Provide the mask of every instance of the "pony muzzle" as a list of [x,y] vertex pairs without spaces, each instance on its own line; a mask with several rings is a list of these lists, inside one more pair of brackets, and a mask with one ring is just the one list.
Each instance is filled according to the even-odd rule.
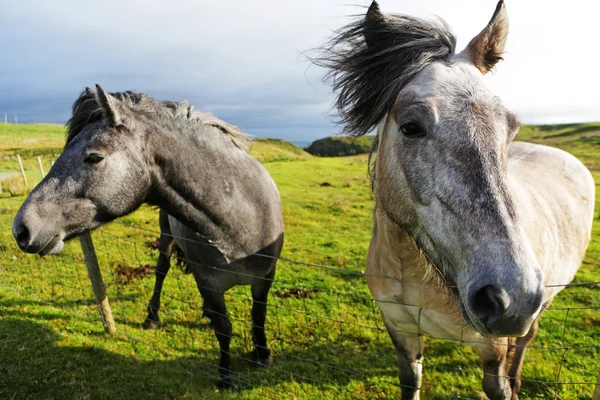
[[539,285],[533,290],[520,291],[520,293],[509,293],[505,288],[490,284],[477,287],[469,291],[464,305],[468,320],[474,329],[486,337],[523,336],[528,332],[532,324],[537,317],[541,309],[544,292],[543,282],[541,280]]
[[35,212],[25,205],[21,209],[14,218],[12,229],[13,237],[22,251],[33,254],[38,254],[42,256],[61,252],[64,247],[64,233],[60,231],[55,231],[49,222],[43,222]]

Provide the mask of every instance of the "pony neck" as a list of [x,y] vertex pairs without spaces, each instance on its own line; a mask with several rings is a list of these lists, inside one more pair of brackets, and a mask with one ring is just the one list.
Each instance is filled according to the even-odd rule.
[[235,163],[243,163],[249,156],[247,152],[238,148],[216,128],[205,127],[202,132],[192,132],[189,136],[182,132],[174,132],[159,136],[155,142],[152,160],[153,182],[148,201],[162,208],[168,213],[192,229],[209,237],[216,237],[226,224],[227,216],[221,204],[228,195],[228,187],[238,179]]
[[411,285],[418,288],[429,285],[438,290],[441,295],[452,297],[452,289],[453,285],[446,280],[441,270],[437,268],[425,252],[417,243],[412,235],[389,218],[385,211],[380,207],[376,205],[375,216],[375,223],[372,242],[369,254],[369,260],[371,264],[379,265],[373,273],[396,279],[406,285]]

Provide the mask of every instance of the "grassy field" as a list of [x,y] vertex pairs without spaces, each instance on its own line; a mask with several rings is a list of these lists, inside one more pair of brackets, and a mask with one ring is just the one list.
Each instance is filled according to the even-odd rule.
[[[270,369],[254,368],[247,360],[251,348],[249,287],[236,287],[226,295],[235,335],[232,342],[233,364],[241,391],[220,393],[215,387],[218,352],[213,332],[201,318],[200,299],[191,277],[173,267],[165,284],[162,317],[164,326],[158,331],[144,331],[140,328],[153,285],[151,269],[157,254],[150,244],[157,238],[157,212],[148,206],[95,232],[93,236],[119,331],[113,338],[104,334],[77,241],[70,242],[61,255],[42,258],[20,252],[10,234],[11,219],[25,197],[11,196],[5,188],[0,201],[0,399],[173,399],[323,399],[397,398],[399,393],[395,355],[363,277],[345,273],[363,271],[370,236],[373,201],[366,172],[366,157],[316,158],[282,144],[259,140],[252,145],[252,153],[263,162],[279,186],[284,207],[286,242],[282,256],[305,264],[281,260],[269,304],[267,329],[276,364]],[[600,366],[600,285],[565,288],[542,319],[540,332],[527,355],[524,368],[522,398],[590,399],[594,383]],[[424,399],[481,398],[481,371],[477,355],[467,346],[429,338],[424,355]],[[43,156],[45,165],[61,149],[65,132],[58,126],[0,126],[0,172],[18,172],[14,154],[23,156],[31,183],[40,180],[35,155]],[[572,152],[586,163],[600,185],[600,123],[568,126],[524,127],[520,139],[555,145]],[[592,244],[575,282],[600,281],[600,221],[597,210]],[[572,385],[556,385],[551,382],[576,382]]]

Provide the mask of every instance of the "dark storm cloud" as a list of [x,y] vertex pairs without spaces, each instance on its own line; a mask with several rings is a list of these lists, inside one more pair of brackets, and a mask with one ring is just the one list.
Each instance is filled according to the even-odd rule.
[[[0,11],[0,113],[18,113],[20,122],[66,122],[72,102],[85,87],[100,83],[109,91],[135,90],[147,92],[159,99],[188,100],[200,110],[209,111],[257,136],[269,136],[305,141],[340,132],[331,115],[329,88],[319,81],[324,71],[311,65],[302,53],[323,43],[333,30],[349,20],[342,16],[364,11],[340,0],[233,1],[211,1],[107,0],[95,3],[77,0],[20,0],[4,2]],[[541,0],[510,4],[512,34],[509,38],[506,60],[488,80],[502,98],[528,121],[555,121],[599,119],[598,82],[594,68],[598,60],[589,59],[577,65],[578,71],[560,84],[548,84],[564,73],[565,65],[539,43],[539,34],[525,30],[531,25],[522,23],[533,11],[547,13],[538,18],[536,29],[544,31],[545,42],[563,50],[567,45],[574,54],[584,54],[579,41],[569,41],[553,28],[555,19],[570,11],[542,6]],[[457,1],[461,6],[429,0],[399,2],[381,0],[383,10],[426,16],[435,12],[447,19],[463,42],[478,32],[489,17],[495,1]],[[598,57],[594,52],[587,57]]]
[[[85,87],[100,83],[109,91],[135,90],[147,92],[159,99],[188,100],[199,109],[209,111],[257,136],[274,136],[290,139],[309,140],[339,132],[338,128],[331,122],[329,90],[320,81],[321,71],[312,66],[302,52],[319,44],[319,35],[311,35],[311,24],[285,30],[285,19],[273,19],[274,6],[264,2],[263,7],[270,7],[268,16],[254,6],[238,4],[234,13],[226,3],[148,2],[105,2],[92,8],[87,2],[64,1],[53,3],[39,1],[9,2],[0,17],[0,37],[6,38],[3,52],[8,56],[0,67],[0,112],[17,113],[21,122],[51,122],[64,123],[68,118],[72,102]],[[290,7],[283,7],[280,14],[287,14]],[[318,19],[313,19],[313,24],[322,24]]]

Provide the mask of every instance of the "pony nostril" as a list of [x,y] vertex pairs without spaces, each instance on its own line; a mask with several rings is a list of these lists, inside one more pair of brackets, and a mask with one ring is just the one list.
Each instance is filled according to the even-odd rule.
[[487,285],[478,290],[471,296],[469,304],[471,311],[486,327],[504,315],[508,306],[509,301],[506,295],[506,293],[491,285]]
[[19,245],[24,248],[28,246],[30,237],[30,234],[28,229],[25,225],[21,224],[17,229],[15,238]]

